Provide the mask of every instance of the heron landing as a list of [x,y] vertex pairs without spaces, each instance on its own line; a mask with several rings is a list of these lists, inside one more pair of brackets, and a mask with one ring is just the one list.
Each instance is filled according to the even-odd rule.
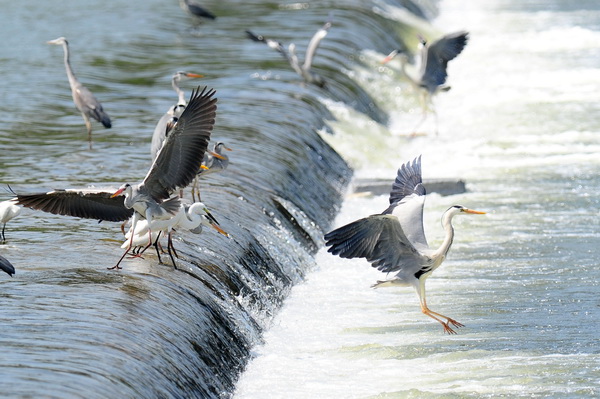
[[373,287],[399,286],[412,286],[418,295],[422,312],[442,324],[444,331],[449,334],[456,334],[455,328],[464,326],[458,321],[429,309],[426,302],[425,281],[445,260],[454,239],[454,230],[452,224],[453,217],[458,215],[481,214],[486,212],[475,211],[456,204],[442,214],[442,225],[445,231],[445,237],[438,249],[429,247],[423,228],[423,210],[426,192],[421,176],[421,157],[400,166],[390,194],[389,207],[380,214],[368,216],[329,232],[324,237],[330,253],[345,258],[365,258],[377,269],[386,273],[396,272],[395,277],[389,280],[377,282]]

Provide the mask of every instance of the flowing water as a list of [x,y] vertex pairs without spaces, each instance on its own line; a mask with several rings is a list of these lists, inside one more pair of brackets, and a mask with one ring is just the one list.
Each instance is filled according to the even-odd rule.
[[[466,324],[453,336],[444,335],[439,324],[420,313],[417,297],[411,288],[370,289],[370,284],[385,277],[362,259],[344,260],[319,250],[316,268],[294,289],[270,327],[238,385],[235,398],[359,398],[488,397],[585,398],[600,396],[599,200],[600,196],[600,92],[600,5],[597,1],[443,0],[436,4],[438,13],[430,24],[416,19],[402,9],[381,4],[373,11],[397,21],[408,32],[420,31],[430,37],[462,29],[470,31],[470,40],[465,50],[449,67],[451,89],[434,100],[439,116],[439,135],[431,119],[418,130],[429,134],[406,137],[421,115],[413,90],[398,72],[399,64],[381,67],[379,62],[388,50],[365,49],[360,57],[365,63],[351,72],[391,116],[385,128],[331,101],[329,105],[338,120],[332,124],[335,134],[326,139],[356,168],[356,177],[387,177],[391,183],[399,166],[422,153],[423,178],[466,179],[467,193],[450,196],[429,195],[425,205],[425,229],[431,245],[440,245],[443,235],[438,218],[448,206],[459,204],[489,213],[455,219],[456,239],[446,261],[427,282],[429,306]],[[347,196],[334,227],[386,209],[387,195],[367,197]],[[404,36],[413,50],[415,40]]]

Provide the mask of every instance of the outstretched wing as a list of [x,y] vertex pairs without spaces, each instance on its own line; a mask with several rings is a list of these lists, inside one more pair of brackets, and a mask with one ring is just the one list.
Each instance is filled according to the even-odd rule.
[[305,55],[304,63],[302,67],[303,70],[307,71],[311,68],[314,57],[317,49],[322,39],[327,35],[328,31],[332,24],[329,20],[323,26],[323,27],[316,32],[311,39],[307,48]]
[[452,60],[462,52],[467,43],[468,37],[468,32],[464,31],[449,34],[443,37],[431,45],[427,51],[427,57],[421,80],[421,84],[426,87],[436,87],[442,85],[446,82],[447,74],[447,65],[448,61]]
[[402,165],[398,170],[397,176],[392,186],[389,201],[391,206],[382,213],[387,214],[392,214],[397,217],[401,226],[407,237],[413,245],[421,251],[429,247],[424,233],[423,222],[423,209],[425,200],[426,190],[422,183],[421,168],[421,155],[412,161]]
[[325,235],[326,245],[330,247],[327,251],[343,258],[366,258],[374,267],[383,272],[395,272],[403,269],[410,273],[416,273],[421,267],[425,260],[424,256],[419,253],[405,235],[399,222],[394,215],[374,215],[361,219],[339,228]]
[[124,221],[130,218],[133,214],[133,209],[129,209],[124,206],[124,196],[110,197],[117,190],[113,188],[107,188],[105,189],[77,189],[55,190],[47,193],[29,194],[17,194],[15,202],[20,205],[45,212],[61,215],[109,221]]
[[205,87],[202,91],[198,89],[193,92],[186,108],[181,115],[172,131],[168,134],[153,164],[142,183],[152,197],[157,200],[167,199],[176,187],[185,187],[192,182],[202,162],[215,121],[217,105],[217,99],[213,97],[215,93],[214,89],[209,90]]

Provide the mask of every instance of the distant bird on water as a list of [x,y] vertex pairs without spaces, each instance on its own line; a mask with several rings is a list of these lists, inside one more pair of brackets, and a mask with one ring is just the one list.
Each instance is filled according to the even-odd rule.
[[7,259],[0,255],[0,270],[6,272],[9,276],[13,277],[11,276],[15,273],[15,269],[14,267]]
[[204,18],[212,20],[216,20],[216,16],[196,2],[192,0],[180,0],[179,3],[181,8],[192,16]]
[[15,201],[10,200],[0,202],[0,223],[2,223],[2,229],[0,237],[3,242],[6,241],[5,232],[6,224],[11,220],[19,215],[21,211],[21,207],[15,204]]
[[[417,126],[412,130],[415,131],[424,122],[429,111],[433,112],[436,119],[436,133],[437,131],[437,114],[433,106],[432,99],[438,92],[450,90],[450,86],[445,85],[447,78],[447,66],[448,62],[456,57],[462,52],[468,41],[468,32],[464,31],[458,31],[444,36],[430,45],[425,39],[419,36],[421,48],[420,55],[420,71],[417,77],[410,74],[406,69],[407,58],[405,54],[402,54],[401,61],[402,70],[405,75],[420,94],[419,98],[423,109],[423,115]],[[401,50],[394,50],[381,62],[385,64],[390,61],[399,54],[401,54]]]
[[[169,219],[178,212],[180,205],[179,197],[170,197],[176,188],[188,186],[195,177],[208,145],[215,120],[217,99],[213,98],[215,91],[206,89],[193,91],[188,105],[173,130],[167,137],[163,145],[146,176],[141,183],[133,185],[125,183],[116,191],[107,189],[65,190],[58,190],[47,193],[27,195],[17,195],[16,202],[23,206],[56,214],[110,221],[124,221],[133,216],[131,224],[134,232],[138,220],[145,218],[151,226],[153,219]],[[131,241],[129,247],[113,268],[119,268],[120,263],[132,246]],[[152,231],[148,228],[148,243],[152,244]]]
[[169,131],[170,132],[187,105],[184,91],[179,87],[179,83],[185,80],[195,78],[201,78],[203,75],[181,71],[177,71],[172,77],[172,87],[178,96],[178,100],[176,104],[169,108],[169,110],[161,117],[156,126],[152,137],[151,148],[151,152],[152,160],[154,160],[164,141]]
[[73,100],[77,108],[82,114],[88,133],[89,148],[92,149],[92,129],[90,117],[102,123],[105,128],[111,128],[112,125],[109,117],[98,100],[94,96],[91,91],[78,81],[74,74],[70,64],[68,41],[63,37],[58,38],[47,42],[48,44],[59,45],[63,45],[64,55],[64,62],[72,93]]
[[392,187],[389,200],[390,206],[382,213],[363,218],[325,234],[326,246],[330,247],[327,251],[343,258],[364,258],[380,271],[387,273],[396,272],[395,279],[379,281],[372,287],[401,286],[413,286],[420,300],[421,309],[423,313],[441,323],[446,333],[455,334],[453,327],[464,326],[455,320],[429,309],[426,302],[425,281],[445,260],[454,239],[454,231],[451,221],[455,215],[484,214],[484,212],[471,210],[459,205],[452,206],[442,216],[442,225],[445,231],[445,237],[439,249],[430,248],[425,237],[423,226],[423,209],[426,192],[421,176],[421,157],[401,166]]
[[314,57],[321,41],[327,35],[328,31],[332,24],[329,20],[313,35],[306,50],[304,62],[301,65],[295,50],[296,45],[292,43],[288,46],[288,50],[285,49],[282,43],[272,39],[267,38],[261,35],[257,35],[247,29],[246,35],[253,41],[265,43],[269,47],[281,53],[297,74],[303,78],[306,83],[311,83],[323,88],[327,84],[322,77],[311,70]]

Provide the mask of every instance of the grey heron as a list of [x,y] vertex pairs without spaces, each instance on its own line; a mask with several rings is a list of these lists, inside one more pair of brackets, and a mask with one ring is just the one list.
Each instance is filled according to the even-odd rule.
[[14,267],[7,259],[0,255],[0,270],[6,272],[9,276],[13,277],[11,276],[15,273],[15,269]]
[[484,214],[485,212],[476,211],[457,205],[450,207],[442,216],[442,225],[445,231],[445,238],[438,249],[430,248],[425,237],[423,226],[423,210],[426,192],[421,176],[421,156],[410,162],[402,165],[399,169],[390,194],[389,207],[382,213],[363,218],[329,232],[324,237],[330,253],[345,258],[364,258],[380,271],[387,273],[396,272],[394,279],[378,282],[372,287],[401,286],[413,286],[419,298],[422,312],[442,324],[445,332],[451,334],[456,333],[452,327],[464,326],[455,320],[429,309],[426,302],[425,281],[444,261],[451,247],[454,237],[452,218],[457,215]]
[[131,240],[133,247],[145,247],[138,253],[142,253],[148,248],[146,235],[150,226],[152,233],[152,238],[157,252],[158,258],[161,263],[160,252],[158,248],[158,240],[161,233],[166,233],[167,237],[167,251],[175,267],[175,262],[172,253],[177,254],[172,242],[172,231],[179,228],[185,229],[197,234],[201,233],[203,225],[212,227],[221,234],[229,238],[229,234],[224,231],[212,214],[202,202],[196,202],[191,204],[183,203],[181,204],[177,213],[169,219],[165,220],[153,220],[150,225],[147,220],[140,221],[134,232],[133,225],[126,234],[126,240],[121,247],[126,248]]
[[[56,214],[111,221],[123,221],[132,216],[132,226],[134,230],[139,218],[144,218],[151,224],[153,219],[168,219],[178,211],[180,204],[179,197],[170,197],[176,187],[184,187],[190,184],[195,176],[207,147],[215,120],[217,99],[213,97],[216,91],[205,88],[201,91],[199,88],[192,92],[189,103],[173,130],[168,136],[143,181],[136,185],[124,184],[116,191],[107,189],[67,190],[57,190],[44,194],[17,195],[16,202],[23,206]],[[113,268],[119,268],[119,264],[131,248],[129,248]],[[152,244],[152,233],[149,228],[149,243]]]
[[269,47],[281,53],[291,66],[296,73],[303,78],[306,83],[311,83],[323,88],[327,84],[322,77],[311,70],[313,60],[319,45],[323,38],[327,35],[328,31],[332,24],[331,21],[327,21],[313,36],[310,41],[306,50],[304,62],[301,64],[296,53],[296,46],[293,42],[288,46],[288,50],[285,49],[282,43],[265,37],[261,35],[257,35],[250,31],[246,31],[247,36],[253,41],[265,43]]
[[195,193],[198,190],[198,197],[200,197],[197,185],[198,179],[199,177],[214,173],[221,172],[227,168],[229,163],[229,157],[222,151],[232,151],[232,149],[228,147],[222,142],[216,142],[213,147],[212,151],[206,151],[201,165],[192,186],[192,199],[194,199]]
[[80,111],[85,122],[88,133],[89,148],[92,149],[92,127],[90,118],[97,120],[106,128],[112,128],[111,120],[108,115],[103,109],[102,105],[94,96],[90,90],[78,81],[73,72],[70,62],[68,41],[63,37],[58,38],[47,42],[48,44],[59,45],[63,45],[64,55],[64,62],[68,79],[71,89],[73,100],[78,110]]
[[[447,91],[451,88],[446,84],[447,76],[447,66],[448,62],[456,57],[462,52],[468,41],[468,32],[464,31],[459,31],[444,36],[430,45],[425,39],[419,36],[421,49],[420,54],[420,70],[418,76],[411,75],[406,69],[406,65],[407,61],[406,56],[402,53],[401,62],[402,71],[409,80],[415,89],[420,93],[419,97],[423,112],[422,117],[413,130],[413,132],[425,121],[428,111],[432,111],[436,120],[436,133],[437,131],[437,114],[432,103],[433,96],[442,91]],[[394,50],[381,62],[385,64],[390,61],[399,54],[401,54],[401,50]]]
[[15,204],[15,201],[10,200],[0,202],[0,223],[2,223],[2,229],[0,237],[2,241],[6,241],[5,232],[6,225],[9,221],[18,216],[21,212],[21,207]]
[[215,20],[216,16],[196,2],[192,0],[180,0],[179,3],[181,8],[192,16],[206,18],[206,19]]
[[154,160],[163,143],[165,138],[176,122],[187,105],[184,91],[179,86],[180,82],[188,79],[197,78],[202,78],[203,75],[181,71],[177,71],[172,77],[171,83],[174,91],[177,93],[178,99],[177,103],[174,105],[161,117],[156,126],[152,137],[151,150],[152,160]]

